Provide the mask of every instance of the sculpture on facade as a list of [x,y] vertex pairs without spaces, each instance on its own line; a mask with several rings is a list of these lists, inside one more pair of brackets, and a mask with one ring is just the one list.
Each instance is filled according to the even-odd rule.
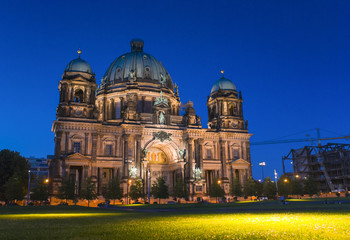
[[171,136],[172,134],[171,133],[167,133],[164,131],[159,131],[161,132],[157,132],[153,133],[154,139],[158,139],[162,142],[166,140],[171,141],[170,135]]
[[160,112],[159,115],[159,124],[165,124],[165,116],[163,112]]
[[136,178],[137,176],[137,168],[133,166],[132,166],[129,171],[129,176],[132,178]]

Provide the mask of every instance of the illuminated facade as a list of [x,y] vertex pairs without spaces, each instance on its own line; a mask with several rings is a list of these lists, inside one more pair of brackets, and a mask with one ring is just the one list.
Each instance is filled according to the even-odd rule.
[[180,100],[177,84],[174,85],[170,75],[161,63],[151,55],[143,52],[143,40],[132,40],[131,45],[131,52],[121,55],[110,66],[103,77],[100,86],[96,85],[95,75],[92,71],[90,65],[79,57],[68,64],[59,83],[60,100],[57,109],[57,119],[53,124],[52,130],[55,134],[55,157],[50,164],[50,174],[55,194],[63,179],[68,177],[75,181],[78,192],[87,177],[91,177],[96,183],[98,193],[102,194],[111,178],[116,177],[120,178],[124,191],[129,178],[141,178],[145,184],[145,193],[149,182],[153,183],[157,177],[163,176],[171,194],[178,178],[184,178],[190,198],[208,195],[210,184],[217,179],[221,180],[225,192],[229,195],[229,185],[235,177],[239,178],[242,185],[251,174],[250,148],[247,121],[243,119],[242,98],[231,81],[223,77],[214,84],[207,102],[208,112],[208,129],[202,128],[201,119],[195,112],[192,101],[187,103],[184,115],[180,114]]

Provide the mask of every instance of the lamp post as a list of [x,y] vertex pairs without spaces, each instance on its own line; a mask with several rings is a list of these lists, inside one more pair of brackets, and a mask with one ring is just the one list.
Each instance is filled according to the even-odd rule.
[[267,164],[265,162],[261,162],[260,161],[259,166],[261,166],[262,170],[262,181],[264,181],[264,166]]
[[[47,184],[48,187],[49,179],[46,179],[45,178],[44,183]],[[51,196],[49,193],[49,205],[51,205]],[[47,188],[48,193],[49,191],[49,189]]]
[[[216,182],[218,183],[220,188],[221,188],[221,185],[222,181],[220,179]],[[216,204],[218,201],[218,196],[216,196]],[[218,195],[218,194],[219,193],[215,194]]]
[[151,193],[151,172],[149,167],[148,172],[148,201],[150,205],[151,203],[150,204]]
[[277,178],[277,173],[275,168],[274,171],[275,180],[276,188],[276,195],[278,195],[278,191]]
[[28,186],[27,201],[27,206],[29,206],[30,198],[30,186],[31,176],[31,172],[32,171],[28,170]]

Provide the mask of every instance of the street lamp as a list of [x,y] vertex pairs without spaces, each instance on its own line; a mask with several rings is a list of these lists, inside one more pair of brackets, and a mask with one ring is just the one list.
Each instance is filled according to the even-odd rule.
[[[48,185],[49,181],[49,179],[45,179],[44,182],[44,183]],[[51,206],[51,194],[49,194],[49,203]],[[48,188],[47,191],[49,191]]]
[[275,180],[276,188],[276,192],[278,195],[278,191],[277,178],[277,173],[275,168],[274,171]]
[[[220,188],[222,187],[220,186],[222,182],[220,179],[216,182],[219,184]],[[216,196],[216,204],[218,201],[218,196]]]
[[31,172],[32,171],[28,170],[28,186],[27,201],[27,206],[29,206],[30,198],[30,186],[31,176]]
[[151,200],[150,202],[151,198],[151,172],[149,167],[148,172],[148,198],[149,204],[151,204]]
[[259,164],[262,168],[262,179],[264,182],[264,166],[267,164],[264,162],[260,162]]

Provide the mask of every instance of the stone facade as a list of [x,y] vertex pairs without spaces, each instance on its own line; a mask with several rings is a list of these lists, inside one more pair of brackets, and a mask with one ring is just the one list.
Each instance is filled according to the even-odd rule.
[[69,63],[59,83],[60,100],[57,110],[57,119],[53,124],[52,130],[55,134],[55,157],[50,163],[50,176],[55,194],[64,178],[70,178],[76,182],[77,192],[81,189],[87,177],[91,177],[96,183],[98,193],[102,194],[111,178],[119,177],[125,191],[130,178],[143,180],[147,194],[149,182],[153,183],[158,176],[164,177],[171,195],[177,178],[184,178],[190,198],[206,196],[213,181],[220,179],[225,192],[229,195],[229,185],[235,177],[239,178],[242,186],[251,174],[250,148],[247,121],[244,121],[241,95],[230,80],[222,78],[216,82],[208,99],[208,129],[202,128],[200,118],[195,112],[192,102],[185,103],[184,115],[180,114],[180,101],[177,84],[173,85],[172,79],[162,64],[151,55],[143,52],[143,41],[135,40],[131,42],[132,51],[117,58],[111,65],[102,79],[102,84],[98,86],[90,67],[83,59],[78,58]]

